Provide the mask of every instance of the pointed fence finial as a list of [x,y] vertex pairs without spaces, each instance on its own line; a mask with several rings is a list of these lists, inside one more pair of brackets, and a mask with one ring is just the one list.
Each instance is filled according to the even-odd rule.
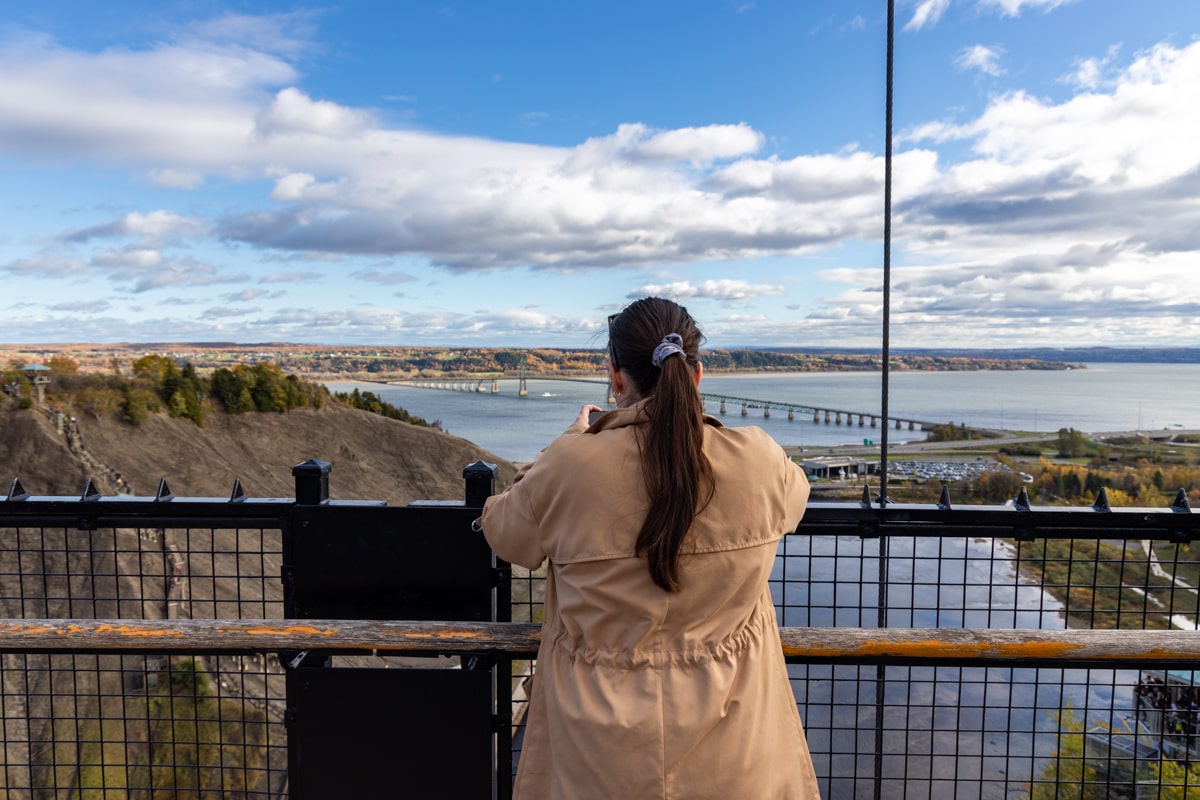
[[1181,487],[1178,491],[1175,499],[1171,506],[1171,510],[1176,512],[1189,513],[1191,512],[1190,504],[1186,490]]
[[940,497],[937,505],[939,509],[946,510],[951,510],[951,503],[949,491],[947,486],[943,484]]
[[241,484],[239,479],[235,477],[229,502],[241,502],[246,499],[246,495]]
[[98,500],[101,496],[95,485],[93,479],[89,476],[86,481],[81,497],[81,501],[93,501]]
[[7,500],[12,501],[18,501],[28,499],[30,496],[24,489],[18,477],[14,477],[10,485],[10,488],[7,496]]
[[174,496],[170,490],[164,478],[160,478],[157,489],[155,499],[156,502],[167,502],[173,500]]
[[1022,486],[1014,504],[1017,510],[1026,511],[1031,510],[1031,505],[1026,488]]
[[872,504],[872,500],[868,486],[864,484],[862,496],[860,503],[864,508],[870,508]]
[[1106,489],[1103,485],[1100,489],[1092,508],[1096,511],[1101,512],[1107,512],[1111,511],[1109,500]]

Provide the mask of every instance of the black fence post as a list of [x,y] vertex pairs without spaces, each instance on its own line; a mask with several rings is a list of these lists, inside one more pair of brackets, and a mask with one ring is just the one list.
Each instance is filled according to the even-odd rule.
[[319,505],[328,501],[329,497],[329,474],[332,468],[332,463],[315,459],[310,459],[294,466],[292,470],[295,481],[295,495],[297,503],[301,505]]
[[[510,800],[512,793],[513,761],[512,752],[512,658],[498,657],[492,662],[495,673],[494,728],[496,736],[496,800]],[[478,460],[464,468],[463,475],[465,483],[465,507],[482,509],[486,500],[495,493],[496,465]],[[511,565],[493,554],[493,584],[494,588],[493,619],[498,622],[511,622]]]
[[463,475],[465,482],[465,505],[469,508],[482,508],[487,498],[494,494],[497,465],[482,461],[477,461],[464,468]]
[[[296,505],[315,506],[329,502],[329,474],[332,468],[332,463],[315,459],[310,459],[292,467],[295,486]],[[288,525],[283,532],[283,548],[282,580],[284,588],[284,618],[295,618],[294,567],[294,532],[292,528],[296,523],[294,514],[292,525]],[[278,654],[284,668],[291,669],[302,667],[329,667],[330,660],[327,656],[310,654],[306,651],[286,651]],[[306,527],[310,524],[307,519],[299,523]]]

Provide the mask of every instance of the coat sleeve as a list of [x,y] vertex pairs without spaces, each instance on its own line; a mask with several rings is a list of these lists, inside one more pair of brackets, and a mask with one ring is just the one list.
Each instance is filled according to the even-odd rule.
[[499,557],[532,570],[538,568],[546,558],[537,519],[532,507],[529,486],[524,480],[535,462],[531,462],[519,471],[512,485],[502,493],[488,498],[484,507],[481,522],[485,538]]
[[[553,478],[553,470],[546,468],[548,446],[517,473],[511,486],[500,494],[489,498],[485,504],[481,521],[485,537],[497,555],[510,562],[532,569],[538,568],[546,559],[538,518],[534,508],[534,494],[539,483]],[[586,426],[571,424],[562,436],[579,435],[585,430]]]

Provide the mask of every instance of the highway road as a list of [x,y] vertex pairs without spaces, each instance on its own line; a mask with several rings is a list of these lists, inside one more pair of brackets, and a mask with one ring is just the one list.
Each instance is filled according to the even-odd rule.
[[[999,437],[968,440],[888,444],[889,459],[894,456],[934,455],[938,454],[953,455],[969,458],[961,452],[978,450],[990,452],[1006,446],[1044,444],[1057,442],[1058,432],[1045,433],[1004,435]],[[1172,441],[1176,436],[1200,434],[1200,429],[1171,429],[1146,431],[1121,431],[1090,434],[1089,438],[1102,442],[1143,436],[1157,442],[1170,443],[1173,449],[1190,449],[1200,455],[1200,445]],[[875,446],[847,445],[831,447],[812,447],[784,446],[785,451],[791,456],[802,457],[834,456],[851,457],[879,457],[881,446],[877,438]]]

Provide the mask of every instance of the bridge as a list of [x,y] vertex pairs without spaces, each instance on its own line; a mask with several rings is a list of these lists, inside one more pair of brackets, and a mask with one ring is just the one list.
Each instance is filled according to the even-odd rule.
[[[877,428],[880,424],[881,415],[877,412],[866,412],[800,403],[739,397],[701,391],[701,397],[706,404],[718,405],[720,415],[725,415],[730,407],[739,408],[742,416],[747,416],[751,410],[761,411],[763,418],[770,418],[773,411],[786,414],[790,421],[798,416],[811,418],[812,422],[818,423]],[[518,396],[524,397],[528,394],[526,377],[508,378],[496,375],[455,378],[419,379],[379,382],[387,384],[439,390],[500,394],[500,382],[518,380]],[[896,429],[930,430],[942,423],[892,416],[890,420]],[[536,380],[581,382],[607,386],[606,400],[610,405],[616,402],[609,381],[587,378],[563,377],[540,377]]]

